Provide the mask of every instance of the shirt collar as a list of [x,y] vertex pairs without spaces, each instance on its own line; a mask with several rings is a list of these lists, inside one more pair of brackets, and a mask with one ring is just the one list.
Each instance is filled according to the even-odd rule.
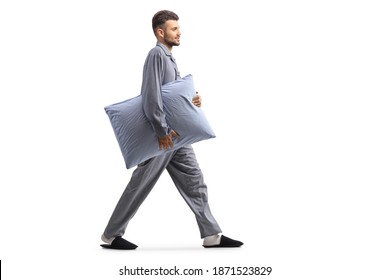
[[172,58],[172,55],[170,51],[169,51],[165,45],[159,42],[158,41],[156,45],[162,48],[164,52],[167,56],[171,56]]

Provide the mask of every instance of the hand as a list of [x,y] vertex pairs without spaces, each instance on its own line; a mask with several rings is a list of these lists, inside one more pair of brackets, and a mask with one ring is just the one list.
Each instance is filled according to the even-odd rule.
[[199,96],[197,91],[196,94],[196,96],[192,99],[192,103],[196,106],[200,108],[202,103],[202,99],[200,95]]
[[174,147],[173,139],[179,137],[179,134],[173,130],[170,133],[170,134],[163,136],[159,138],[159,146],[160,150],[162,149],[167,150]]

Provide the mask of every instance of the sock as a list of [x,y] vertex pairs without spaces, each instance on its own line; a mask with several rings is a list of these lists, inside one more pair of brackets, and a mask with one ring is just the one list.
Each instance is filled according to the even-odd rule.
[[101,239],[102,241],[109,244],[110,246],[112,242],[115,238],[116,237],[108,238],[107,238],[103,235],[105,234],[102,234]]
[[203,245],[206,246],[218,245],[220,244],[221,236],[218,234],[214,235],[205,237],[203,241]]

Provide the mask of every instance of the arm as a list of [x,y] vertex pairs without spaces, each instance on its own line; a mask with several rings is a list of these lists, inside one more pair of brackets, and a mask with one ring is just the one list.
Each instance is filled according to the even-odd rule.
[[167,135],[170,133],[170,129],[166,123],[165,114],[163,110],[162,93],[162,85],[164,70],[163,60],[161,56],[157,53],[153,53],[148,55],[147,59],[145,62],[143,74],[143,79],[141,91],[142,95],[142,104],[144,112],[152,127],[155,132],[159,138]]
[[159,53],[151,53],[148,57],[144,65],[142,89],[141,88],[142,98],[142,104],[144,112],[159,140],[159,145],[160,149],[168,149],[174,147],[173,138],[180,136],[168,126],[163,109],[162,92],[162,83],[165,69],[164,61]]

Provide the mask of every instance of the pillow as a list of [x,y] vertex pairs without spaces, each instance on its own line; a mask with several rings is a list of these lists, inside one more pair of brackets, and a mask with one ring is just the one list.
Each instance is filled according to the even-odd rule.
[[199,108],[192,104],[192,100],[196,93],[192,75],[187,75],[185,77],[163,85],[162,89],[163,107],[166,117],[167,124],[176,131],[181,136],[174,140],[174,148],[166,150],[160,150],[157,136],[145,115],[142,108],[142,95],[114,104],[104,107],[112,126],[125,162],[126,168],[129,169],[151,158],[193,143],[215,137],[215,135],[205,116],[204,112]]

